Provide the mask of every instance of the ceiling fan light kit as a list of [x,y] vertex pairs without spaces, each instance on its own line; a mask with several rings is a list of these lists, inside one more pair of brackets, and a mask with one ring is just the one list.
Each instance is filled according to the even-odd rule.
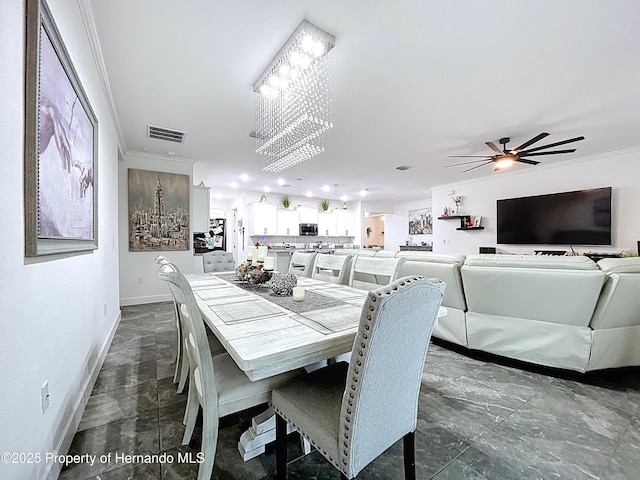
[[465,170],[461,173],[467,172],[491,163],[494,163],[494,171],[501,170],[508,168],[517,162],[532,165],[538,165],[540,162],[525,157],[573,153],[577,149],[571,149],[547,151],[540,151],[559,146],[583,140],[585,137],[581,136],[533,148],[527,148],[549,135],[549,133],[543,132],[524,143],[513,149],[508,149],[507,144],[512,140],[508,137],[503,137],[499,141],[503,148],[500,148],[490,141],[484,143],[495,152],[493,155],[450,155],[450,158],[482,158],[479,160],[473,160],[445,166],[446,167],[451,167],[476,163],[481,163]]

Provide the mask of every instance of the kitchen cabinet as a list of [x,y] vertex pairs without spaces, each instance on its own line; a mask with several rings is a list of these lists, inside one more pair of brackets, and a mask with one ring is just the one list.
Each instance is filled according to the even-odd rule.
[[355,212],[347,210],[336,210],[334,213],[336,217],[336,236],[355,236],[356,232]]
[[317,208],[303,207],[301,206],[297,208],[299,219],[299,223],[307,223],[318,224],[318,212]]
[[281,235],[285,236],[290,235],[298,235],[299,231],[299,227],[298,212],[293,210],[277,210],[277,235]]
[[277,210],[276,206],[263,203],[250,203],[251,225],[250,235],[254,236],[271,235],[277,235]]
[[336,217],[334,213],[324,212],[318,212],[318,236],[336,236]]
[[209,232],[210,203],[210,187],[200,186],[193,186],[193,208],[192,231],[196,233]]

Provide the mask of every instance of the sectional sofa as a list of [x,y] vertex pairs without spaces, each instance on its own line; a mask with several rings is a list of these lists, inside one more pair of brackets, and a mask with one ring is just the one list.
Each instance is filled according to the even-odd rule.
[[486,255],[456,255],[427,252],[396,252],[396,256],[406,258],[399,276],[415,274],[440,278],[448,284],[443,303],[449,314],[440,320],[433,336],[470,348],[541,365],[583,372],[601,369],[640,365],[640,258],[607,258],[596,263],[584,256]]

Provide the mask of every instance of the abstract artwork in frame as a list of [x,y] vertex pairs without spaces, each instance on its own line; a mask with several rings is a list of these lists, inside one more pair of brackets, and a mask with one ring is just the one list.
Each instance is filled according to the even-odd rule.
[[433,232],[433,228],[432,209],[430,208],[423,209],[411,210],[408,212],[409,226],[409,235],[420,235],[425,234],[430,236]]
[[157,251],[183,251],[190,250],[190,227],[189,206],[190,184],[189,176],[185,175],[134,169],[128,169],[128,207],[129,229],[129,250],[134,252]]
[[44,0],[28,0],[26,24],[25,105],[25,172],[24,183],[25,205],[25,253],[26,257],[94,250],[98,248],[97,235],[97,119],[89,103],[51,14]]

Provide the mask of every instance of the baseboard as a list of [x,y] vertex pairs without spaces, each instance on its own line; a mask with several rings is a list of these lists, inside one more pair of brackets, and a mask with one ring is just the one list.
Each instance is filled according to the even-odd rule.
[[129,297],[120,299],[120,306],[126,306],[146,304],[164,302],[173,300],[169,292],[168,294],[155,295],[136,297]]
[[[77,399],[69,413],[60,437],[60,441],[56,446],[53,453],[56,455],[63,455],[67,454],[76,433],[86,406],[115,334],[121,320],[121,312],[118,310],[118,314],[114,322],[113,326],[101,348],[95,362],[81,388]],[[55,462],[48,465],[42,480],[56,480],[59,476],[63,464]]]

